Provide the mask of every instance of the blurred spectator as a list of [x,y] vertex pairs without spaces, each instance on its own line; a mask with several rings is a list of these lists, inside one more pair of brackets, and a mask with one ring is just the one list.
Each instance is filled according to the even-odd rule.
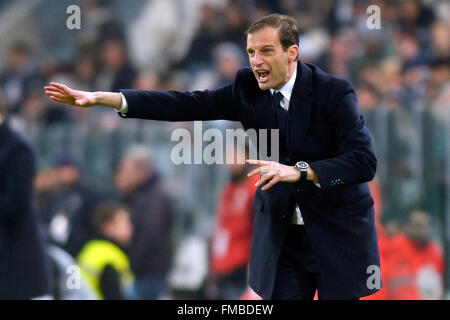
[[96,238],[91,240],[84,245],[77,257],[77,261],[81,268],[82,276],[90,285],[96,293],[99,299],[112,300],[121,300],[133,298],[132,294],[133,276],[130,266],[130,262],[128,256],[124,250],[129,245],[132,238],[133,226],[130,220],[130,215],[128,209],[120,204],[108,203],[102,203],[96,210],[93,216],[92,223],[97,234]]
[[358,104],[363,114],[367,117],[367,113],[376,109],[379,103],[380,96],[378,91],[376,87],[370,84],[366,83],[362,83],[357,87],[356,91],[358,99]]
[[47,228],[52,216],[52,200],[55,193],[58,187],[59,182],[57,172],[51,168],[45,168],[38,171],[34,182],[35,186],[37,202],[37,206],[39,213],[41,220]]
[[444,58],[449,56],[450,48],[450,21],[438,21],[433,24],[431,30],[431,54],[432,58]]
[[148,300],[158,299],[166,291],[166,277],[171,266],[172,256],[172,242],[173,216],[172,201],[164,188],[149,151],[147,147],[140,145],[130,147],[121,159],[115,178],[116,187],[131,211],[131,217],[135,230],[130,248],[131,267],[136,276],[136,286],[137,298]]
[[104,42],[105,40],[113,38],[123,38],[124,36],[123,30],[116,20],[108,2],[104,0],[83,0],[82,4],[83,20],[83,26],[81,30],[79,42],[81,47],[89,48],[94,50],[98,49],[98,45]]
[[217,79],[216,86],[224,85],[233,81],[238,70],[245,62],[244,57],[241,51],[235,44],[228,42],[224,42],[219,44],[214,48],[213,53],[214,61],[217,72]]
[[233,159],[233,164],[227,164],[230,175],[230,182],[223,187],[217,209],[216,223],[211,238],[211,251],[210,264],[211,272],[217,283],[219,294],[217,298],[221,299],[234,300],[238,299],[246,291],[247,285],[247,265],[250,259],[250,253],[252,240],[254,207],[253,204],[254,195],[256,191],[255,184],[259,179],[259,177],[247,178],[248,167],[245,163],[241,164],[237,162],[246,159],[244,151],[237,148],[229,150],[227,159]]
[[[174,256],[174,267],[171,271],[168,277],[168,281],[170,286],[170,298],[176,300],[201,300],[216,297],[216,288],[209,284],[211,277],[208,277],[208,247],[207,240],[203,237],[198,235],[190,234],[183,237],[181,242]],[[207,292],[210,287],[214,291],[213,293]]]
[[411,211],[408,221],[404,226],[403,232],[398,233],[391,241],[391,253],[385,260],[384,268],[386,271],[383,281],[385,288],[385,299],[406,300],[431,299],[443,299],[443,279],[444,265],[443,256],[439,245],[430,238],[430,217],[427,212],[416,209]]
[[[330,73],[331,73],[339,77],[350,79],[351,76],[350,71],[350,61],[352,57],[352,51],[348,50],[349,40],[345,33],[341,33],[334,36],[331,40],[329,51],[325,52],[325,53],[321,58],[319,65]],[[301,49],[300,52],[301,55]]]
[[46,249],[47,254],[49,258],[52,273],[53,285],[53,289],[52,294],[55,300],[94,300],[98,297],[96,294],[84,278],[75,278],[79,269],[74,258],[57,246],[49,244]]
[[405,0],[398,3],[400,7],[399,6],[400,20],[399,18],[400,26],[404,29],[411,29],[415,28],[420,29],[416,31],[424,31],[424,29],[428,29],[430,25],[434,18],[434,13],[422,1],[418,0]]
[[235,44],[241,50],[247,46],[246,37],[243,36],[244,32],[246,29],[246,24],[247,22],[243,15],[242,8],[238,1],[229,1],[228,3],[222,11],[222,15],[218,17],[223,18],[223,26],[221,26],[220,31],[219,39],[223,42],[230,42]]
[[82,178],[82,172],[80,164],[71,154],[66,152],[60,155],[56,161],[55,166],[53,170],[57,180],[57,187],[51,199],[50,210],[44,217],[44,222],[48,227],[49,239],[64,249],[73,256],[76,256],[81,248],[93,236],[93,232],[91,223],[93,210],[102,200],[103,195],[98,191],[91,187],[87,180]]
[[3,89],[5,102],[9,112],[12,114],[16,114],[21,113],[25,97],[26,97],[32,92],[38,92],[42,94],[42,87],[46,81],[39,72],[39,65],[37,60],[33,58],[33,53],[30,47],[26,43],[18,42],[12,47],[6,68],[0,75],[0,83]]
[[217,42],[216,38],[218,32],[216,22],[217,16],[214,7],[206,4],[201,7],[200,12],[198,32],[195,35],[191,42],[190,47],[184,58],[172,66],[175,68],[179,68],[184,67],[184,68],[198,64],[207,63],[210,61],[210,53],[212,52],[214,44]]
[[100,47],[100,58],[103,64],[96,82],[96,86],[98,90],[109,91],[115,91],[122,88],[129,88],[131,87],[136,76],[136,72],[134,68],[128,60],[125,43],[118,38],[106,40]]
[[147,72],[143,71],[144,72],[139,72],[134,82],[134,84],[133,88],[139,89],[142,90],[158,90],[160,87],[160,83],[158,78],[157,75],[151,72]]
[[406,67],[419,64],[424,62],[424,53],[421,49],[419,41],[417,38],[416,34],[412,33],[402,32],[397,35],[396,47],[397,53],[403,63],[403,66]]
[[35,299],[51,298],[50,269],[46,258],[42,236],[39,229],[39,220],[34,205],[34,195],[33,180],[35,175],[36,165],[34,151],[28,141],[20,134],[11,128],[9,122],[6,118],[6,112],[0,91],[0,209],[0,299]]
[[98,69],[96,58],[92,53],[88,52],[82,52],[77,58],[74,65],[73,69],[74,81],[77,86],[82,90],[89,90],[94,87],[95,82],[95,78],[97,74],[97,67]]
[[[430,61],[430,74],[429,79],[426,90],[426,96],[430,99],[438,99],[440,95],[442,90],[450,83],[450,50],[447,56],[440,58],[436,58]],[[442,104],[448,104],[449,100],[442,100]]]

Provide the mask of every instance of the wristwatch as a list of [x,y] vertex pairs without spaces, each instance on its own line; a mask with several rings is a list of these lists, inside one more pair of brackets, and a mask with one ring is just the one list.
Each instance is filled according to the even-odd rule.
[[309,164],[305,162],[301,161],[298,161],[294,166],[294,168],[298,170],[300,173],[300,178],[299,182],[303,183],[306,182],[307,178],[308,168],[309,170]]

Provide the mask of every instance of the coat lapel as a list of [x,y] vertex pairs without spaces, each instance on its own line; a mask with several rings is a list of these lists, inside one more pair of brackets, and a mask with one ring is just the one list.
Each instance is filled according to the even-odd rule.
[[[289,133],[290,137],[289,142],[289,154],[290,156],[294,150],[297,150],[304,142],[311,114],[312,102],[312,70],[306,65],[299,61],[297,71],[297,75],[292,94],[289,107]],[[288,157],[292,160],[292,156]]]

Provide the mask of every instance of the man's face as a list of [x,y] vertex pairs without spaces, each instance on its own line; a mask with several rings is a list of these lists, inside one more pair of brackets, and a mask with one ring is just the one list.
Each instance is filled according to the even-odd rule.
[[406,230],[409,237],[414,240],[423,245],[427,243],[429,239],[430,233],[429,217],[427,213],[420,211],[414,211],[410,216],[408,221]]
[[247,51],[251,67],[258,82],[259,86],[262,90],[266,90],[272,88],[277,90],[282,88],[289,79],[288,71],[289,67],[289,63],[291,63],[295,60],[298,48],[295,46],[291,46],[288,50],[284,50],[279,40],[278,29],[271,27],[266,27],[247,35]]
[[115,183],[116,187],[121,194],[126,195],[130,194],[138,187],[145,176],[143,172],[140,171],[133,159],[126,157],[120,162],[117,172],[116,170]]

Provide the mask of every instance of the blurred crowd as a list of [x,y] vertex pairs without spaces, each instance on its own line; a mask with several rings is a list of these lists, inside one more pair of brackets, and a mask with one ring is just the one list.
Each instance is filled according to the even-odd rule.
[[[39,48],[20,40],[10,47],[7,62],[0,70],[0,87],[7,112],[19,128],[39,127],[44,132],[60,127],[94,121],[99,129],[110,130],[119,127],[121,119],[110,110],[63,107],[45,97],[43,87],[50,81],[62,82],[73,88],[89,91],[114,91],[120,88],[192,90],[212,88],[232,81],[238,69],[248,64],[245,31],[250,22],[273,11],[295,17],[300,28],[300,60],[317,65],[328,72],[351,81],[357,93],[360,108],[377,143],[382,140],[384,130],[399,131],[407,142],[415,135],[395,123],[418,113],[432,115],[432,128],[450,126],[450,3],[444,0],[367,1],[363,0],[288,0],[142,1],[137,19],[121,20],[114,1],[86,0],[81,2],[82,28],[72,35],[76,45],[69,59],[59,59],[50,52],[52,47]],[[208,245],[204,248],[192,238],[183,240],[183,251],[174,241],[176,219],[175,192],[166,190],[159,166],[147,145],[130,145],[124,154],[120,154],[110,175],[114,186],[96,183],[82,169],[88,165],[67,149],[42,163],[35,181],[39,212],[49,246],[49,255],[55,280],[66,274],[58,268],[58,263],[74,261],[81,266],[86,290],[75,298],[133,299],[184,298],[219,299],[255,298],[246,288],[247,265],[251,240],[253,184],[245,178],[246,167],[228,168],[228,182],[221,186]],[[403,159],[401,152],[388,168],[381,162],[381,175],[371,185],[376,205],[384,288],[374,299],[440,299],[444,297],[444,256],[441,242],[433,240],[432,227],[442,221],[445,211],[445,193],[448,189],[443,162],[438,159],[438,168],[430,174],[440,205],[435,204],[409,199],[406,206],[396,205],[395,188],[402,188],[390,181],[406,181],[414,172],[415,165]],[[206,255],[208,269],[194,285],[171,287],[171,271]],[[368,29],[366,7],[374,4],[381,8],[381,29]],[[55,284],[53,295],[57,298],[71,298],[66,292]],[[445,138],[435,142],[446,158],[450,156],[445,149]],[[187,260],[177,256],[176,251],[192,252]],[[383,156],[384,148],[376,149]],[[233,124],[219,123],[226,127]]]

